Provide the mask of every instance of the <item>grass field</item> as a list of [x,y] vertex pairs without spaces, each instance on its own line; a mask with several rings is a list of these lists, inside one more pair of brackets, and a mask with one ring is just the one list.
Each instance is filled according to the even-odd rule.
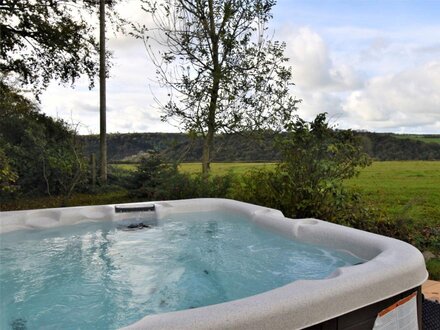
[[360,192],[364,198],[372,202],[372,204],[386,211],[392,218],[406,220],[413,220],[421,224],[440,226],[440,161],[388,161],[384,162],[375,162],[369,167],[362,170],[359,176],[348,181],[347,184]]
[[112,164],[109,166],[114,167],[124,170],[131,171],[132,171],[136,170],[137,166],[137,164]]
[[[248,163],[233,162],[229,163],[211,163],[212,173],[218,175],[225,174],[231,172],[238,174],[243,173],[252,168],[262,168],[274,166],[274,163]],[[191,174],[200,173],[202,169],[201,163],[182,163],[179,167],[180,171]],[[113,166],[126,170],[134,171],[138,165],[134,164],[113,164]]]
[[[247,171],[252,168],[269,168],[274,166],[274,163],[241,163],[238,162],[234,163],[212,163],[211,166],[213,174],[219,174],[217,175],[226,174],[232,172],[236,174],[241,174]],[[200,163],[182,163],[179,168],[179,170],[185,173],[189,173],[191,174],[196,173],[200,173],[202,168]]]

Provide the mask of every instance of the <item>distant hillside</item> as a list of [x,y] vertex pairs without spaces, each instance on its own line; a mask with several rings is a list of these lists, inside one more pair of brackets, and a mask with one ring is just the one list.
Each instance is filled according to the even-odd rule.
[[[202,153],[203,143],[202,139],[192,139],[187,135],[183,133],[131,133],[127,134],[109,134],[107,138],[108,144],[108,158],[110,162],[138,162],[140,157],[147,154],[152,151],[156,151],[161,152],[170,158],[175,160],[186,161],[200,161]],[[215,140],[214,161],[240,161],[244,162],[267,161],[272,161],[278,159],[278,154],[273,146],[273,136],[267,134],[267,136],[259,139],[254,139],[248,136],[235,134],[231,135],[223,135],[217,136]],[[94,154],[99,155],[99,135],[86,135],[81,137],[86,155]]]
[[[426,135],[425,137],[420,135],[415,136],[409,135],[400,135],[388,133],[379,133],[361,132],[363,133],[358,133],[362,139],[365,151],[373,158],[379,160],[440,160],[440,143],[435,143],[436,140],[440,140],[440,135]],[[435,141],[427,143],[426,140]]]
[[394,136],[398,138],[404,139],[408,139],[415,140],[428,143],[436,143],[440,144],[440,135],[428,135],[408,134],[395,134]]
[[[152,151],[160,151],[172,159],[183,161],[200,161],[202,153],[202,139],[192,139],[182,133],[132,133],[128,134],[108,134],[108,158],[110,162],[138,162],[140,158]],[[377,160],[440,160],[440,135],[401,135],[385,133],[358,132],[365,151],[373,158]],[[274,141],[274,136],[268,133],[263,138],[257,139],[251,137],[236,134],[232,135],[221,135],[216,138],[214,161],[239,161],[243,162],[270,161],[275,161],[280,158],[273,145]],[[92,153],[99,154],[99,135],[89,135],[81,136],[84,146],[84,151],[88,156]],[[424,141],[433,141],[430,144]]]

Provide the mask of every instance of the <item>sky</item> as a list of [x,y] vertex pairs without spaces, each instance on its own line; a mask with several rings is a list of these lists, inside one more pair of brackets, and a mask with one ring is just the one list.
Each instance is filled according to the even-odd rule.
[[[311,120],[319,113],[327,112],[331,124],[339,128],[385,132],[423,134],[440,134],[440,1],[434,0],[279,0],[273,9],[273,18],[269,25],[269,30],[274,40],[284,41],[286,45],[286,55],[292,68],[294,85],[292,95],[302,100],[297,113],[304,119]],[[167,91],[156,83],[155,69],[147,55],[142,41],[128,36],[109,34],[107,46],[113,53],[113,63],[107,83],[107,132],[179,132],[178,124],[160,121],[161,113],[156,98],[165,102]],[[53,82],[41,98],[41,108],[45,113],[77,125],[80,134],[94,134],[99,132],[99,87],[88,90],[88,81],[84,78],[77,82],[74,89]],[[119,9],[120,14],[127,19],[148,24],[151,20],[140,8],[138,0],[127,0]]]

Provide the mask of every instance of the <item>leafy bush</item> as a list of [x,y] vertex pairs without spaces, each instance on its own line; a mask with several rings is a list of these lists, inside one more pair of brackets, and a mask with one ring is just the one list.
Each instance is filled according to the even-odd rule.
[[306,122],[300,119],[289,127],[289,131],[278,139],[277,145],[281,152],[282,161],[278,164],[274,170],[253,170],[244,175],[241,181],[234,186],[231,196],[238,199],[279,209],[287,216],[295,218],[315,217],[330,221],[347,224],[354,224],[364,218],[370,211],[362,203],[358,194],[347,190],[342,184],[344,179],[350,178],[357,174],[360,167],[364,167],[370,164],[370,159],[362,150],[358,139],[353,132],[348,130],[342,131],[332,129],[327,123],[325,114],[319,114],[313,122]]
[[159,153],[153,153],[147,158],[143,158],[137,169],[130,180],[130,184],[126,187],[130,190],[130,195],[137,198],[143,198],[149,200],[155,200],[178,199],[206,197],[226,197],[229,189],[234,179],[232,174],[213,176],[205,176],[201,174],[192,175],[178,172],[178,164],[167,162]]
[[128,186],[131,196],[145,198],[149,200],[155,200],[162,199],[162,196],[167,194],[165,192],[170,189],[169,185],[176,180],[179,175],[177,167],[178,166],[165,163],[159,154],[155,153],[147,158],[142,158],[136,171],[134,172],[132,177]]
[[429,250],[440,255],[440,227],[425,227],[420,229],[416,231],[418,233],[414,237],[414,244],[422,250]]
[[435,280],[439,281],[440,279],[440,259],[437,258],[429,260],[426,264],[427,268],[429,272],[429,276],[431,280]]
[[230,173],[221,175],[211,175],[207,176],[202,174],[198,174],[190,176],[190,183],[194,189],[194,197],[205,198],[228,198],[231,187],[237,178],[231,171]]

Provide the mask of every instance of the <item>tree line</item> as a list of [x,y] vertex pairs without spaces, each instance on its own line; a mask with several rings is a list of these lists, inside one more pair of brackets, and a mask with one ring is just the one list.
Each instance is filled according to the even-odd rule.
[[[202,139],[194,138],[184,133],[114,133],[108,135],[108,153],[110,162],[117,163],[138,163],[142,157],[148,156],[150,152],[161,152],[166,158],[176,161],[197,162],[201,160],[203,144]],[[277,134],[270,132],[259,132],[259,134],[221,134],[216,137],[213,150],[213,160],[219,162],[230,162],[234,161],[249,162],[275,162],[280,160],[280,153],[274,145]],[[360,137],[360,143],[363,149],[372,159],[381,161],[394,160],[440,160],[440,143],[428,143],[407,138],[404,139],[392,133],[354,132],[354,134]],[[99,152],[99,141],[97,135],[80,136],[80,140],[87,155]],[[435,137],[440,137],[440,135],[429,135]]]

